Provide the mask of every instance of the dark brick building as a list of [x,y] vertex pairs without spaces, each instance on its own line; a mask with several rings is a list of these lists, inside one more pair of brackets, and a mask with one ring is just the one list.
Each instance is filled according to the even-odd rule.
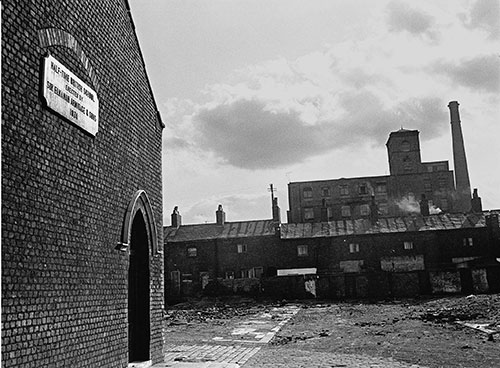
[[163,126],[151,90],[127,1],[121,0],[99,1],[9,1],[2,1],[2,367],[125,367],[132,361],[161,361],[163,340],[161,324],[164,300],[162,243],[161,138]]
[[421,157],[419,134],[417,130],[402,129],[390,133],[387,143],[387,147],[390,175],[295,182],[288,183],[289,206],[288,223],[315,222],[348,219],[368,218],[376,212],[376,216],[398,216],[420,212],[419,203],[423,195],[430,205],[430,213],[447,212],[467,212],[471,210],[471,191],[457,102],[453,101],[449,105],[450,110],[455,171],[450,170],[448,161],[422,162]]
[[[172,226],[165,227],[165,284],[167,296],[193,295],[205,289],[211,281],[225,279],[230,284],[239,282],[233,280],[252,279],[259,279],[265,273],[275,275],[280,258],[279,222],[272,219],[251,221],[233,222],[226,221],[224,209],[220,206],[216,213],[216,222],[207,224],[182,225],[176,209],[172,215]],[[239,288],[251,287],[251,282],[244,285],[230,285]]]
[[216,292],[248,292],[276,297],[323,297],[328,298],[405,296],[446,292],[463,293],[500,291],[500,263],[496,260],[500,255],[500,229],[498,221],[499,211],[487,211],[479,213],[434,214],[426,216],[416,215],[375,219],[351,219],[326,222],[282,224],[269,220],[191,225],[184,226],[179,223],[165,229],[166,284],[168,296],[188,296],[202,292],[210,282],[215,282],[219,288]]

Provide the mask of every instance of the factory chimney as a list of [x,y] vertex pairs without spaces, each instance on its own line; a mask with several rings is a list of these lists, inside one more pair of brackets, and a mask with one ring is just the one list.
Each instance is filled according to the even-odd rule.
[[456,101],[451,101],[448,106],[450,111],[451,126],[452,134],[452,142],[455,178],[455,185],[458,197],[458,205],[456,209],[462,212],[469,212],[471,208],[471,190],[468,170],[464,144],[458,107],[459,103]]

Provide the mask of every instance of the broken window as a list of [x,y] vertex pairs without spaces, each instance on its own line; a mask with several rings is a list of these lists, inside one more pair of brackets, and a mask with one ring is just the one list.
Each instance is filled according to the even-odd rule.
[[297,248],[297,252],[298,256],[308,256],[308,246],[306,245],[298,245]]

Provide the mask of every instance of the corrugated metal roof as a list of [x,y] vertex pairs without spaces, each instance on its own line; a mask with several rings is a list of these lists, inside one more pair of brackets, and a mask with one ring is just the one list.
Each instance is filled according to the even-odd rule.
[[164,228],[164,239],[168,242],[180,242],[202,240],[237,238],[266,236],[271,236],[275,234],[276,221],[271,220],[257,220],[253,221],[233,222],[227,222],[222,226],[214,223],[206,224],[183,225],[178,228],[168,226]]
[[447,214],[441,214],[426,216],[419,215],[403,217],[381,218],[373,225],[369,219],[345,220],[317,223],[294,223],[281,225],[281,239],[288,239],[328,237],[354,235],[408,232],[445,230],[486,227],[485,216],[490,213],[500,214],[500,210],[494,210],[477,214],[475,213],[465,214],[459,213]]

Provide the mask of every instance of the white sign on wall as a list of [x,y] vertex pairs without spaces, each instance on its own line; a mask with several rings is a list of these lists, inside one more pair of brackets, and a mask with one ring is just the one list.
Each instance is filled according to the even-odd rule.
[[48,107],[61,115],[73,123],[95,136],[98,130],[99,103],[96,92],[52,56],[47,56],[44,61],[43,90],[43,95],[46,101]]

